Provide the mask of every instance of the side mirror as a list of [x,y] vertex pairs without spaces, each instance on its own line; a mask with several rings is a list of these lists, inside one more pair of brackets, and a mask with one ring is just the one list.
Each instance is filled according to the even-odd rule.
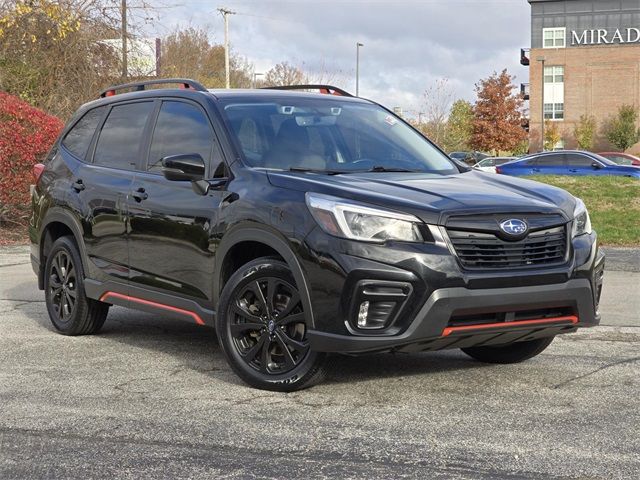
[[164,157],[161,161],[162,165],[162,173],[167,180],[174,181],[186,181],[197,182],[204,179],[205,171],[205,163],[200,154],[183,154]]
[[602,168],[603,167],[599,164],[600,163],[594,162],[591,164],[592,168],[597,170]]

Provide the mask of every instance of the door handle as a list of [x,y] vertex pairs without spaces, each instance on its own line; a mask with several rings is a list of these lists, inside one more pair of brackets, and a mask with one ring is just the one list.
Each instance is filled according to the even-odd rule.
[[138,202],[140,202],[147,199],[148,198],[148,194],[142,186],[132,193],[132,197]]
[[72,188],[78,193],[86,188],[84,184],[82,179],[78,179],[72,184]]

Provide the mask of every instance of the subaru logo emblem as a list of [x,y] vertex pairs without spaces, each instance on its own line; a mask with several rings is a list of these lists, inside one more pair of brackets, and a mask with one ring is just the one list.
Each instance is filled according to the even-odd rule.
[[517,236],[523,235],[527,232],[528,228],[527,224],[523,221],[518,219],[510,219],[504,221],[500,223],[500,229],[508,235]]

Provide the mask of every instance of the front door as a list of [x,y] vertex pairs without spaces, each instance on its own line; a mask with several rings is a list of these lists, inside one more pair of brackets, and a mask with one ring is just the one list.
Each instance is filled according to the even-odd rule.
[[575,153],[566,154],[567,158],[567,166],[569,174],[574,175],[600,175],[604,173],[602,167],[598,168],[594,167],[594,164],[600,166],[600,163],[586,155]]
[[128,236],[131,274],[130,285],[191,298],[206,302],[212,300],[212,274],[214,270],[215,242],[213,236],[218,222],[220,206],[225,196],[225,190],[211,190],[206,196],[196,192],[190,182],[168,181],[161,173],[161,159],[167,156],[183,154],[200,154],[207,166],[205,178],[224,177],[226,171],[211,124],[204,110],[194,103],[172,99],[162,101],[152,134],[146,164],[140,167],[133,184],[131,197],[129,201],[130,229]]

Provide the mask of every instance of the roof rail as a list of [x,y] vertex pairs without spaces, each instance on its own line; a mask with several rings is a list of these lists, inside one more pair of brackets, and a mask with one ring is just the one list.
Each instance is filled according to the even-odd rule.
[[285,90],[320,90],[320,93],[327,94],[337,95],[338,96],[353,97],[353,95],[346,91],[340,88],[331,85],[315,84],[304,84],[302,85],[271,86],[265,87],[261,87],[262,89]]
[[112,86],[100,92],[100,98],[114,96],[118,90],[129,89],[134,89],[134,91],[144,91],[146,87],[151,85],[172,84],[181,84],[180,88],[197,90],[198,91],[207,91],[207,89],[200,83],[191,79],[177,78],[169,78],[165,79],[159,79],[135,82]]

